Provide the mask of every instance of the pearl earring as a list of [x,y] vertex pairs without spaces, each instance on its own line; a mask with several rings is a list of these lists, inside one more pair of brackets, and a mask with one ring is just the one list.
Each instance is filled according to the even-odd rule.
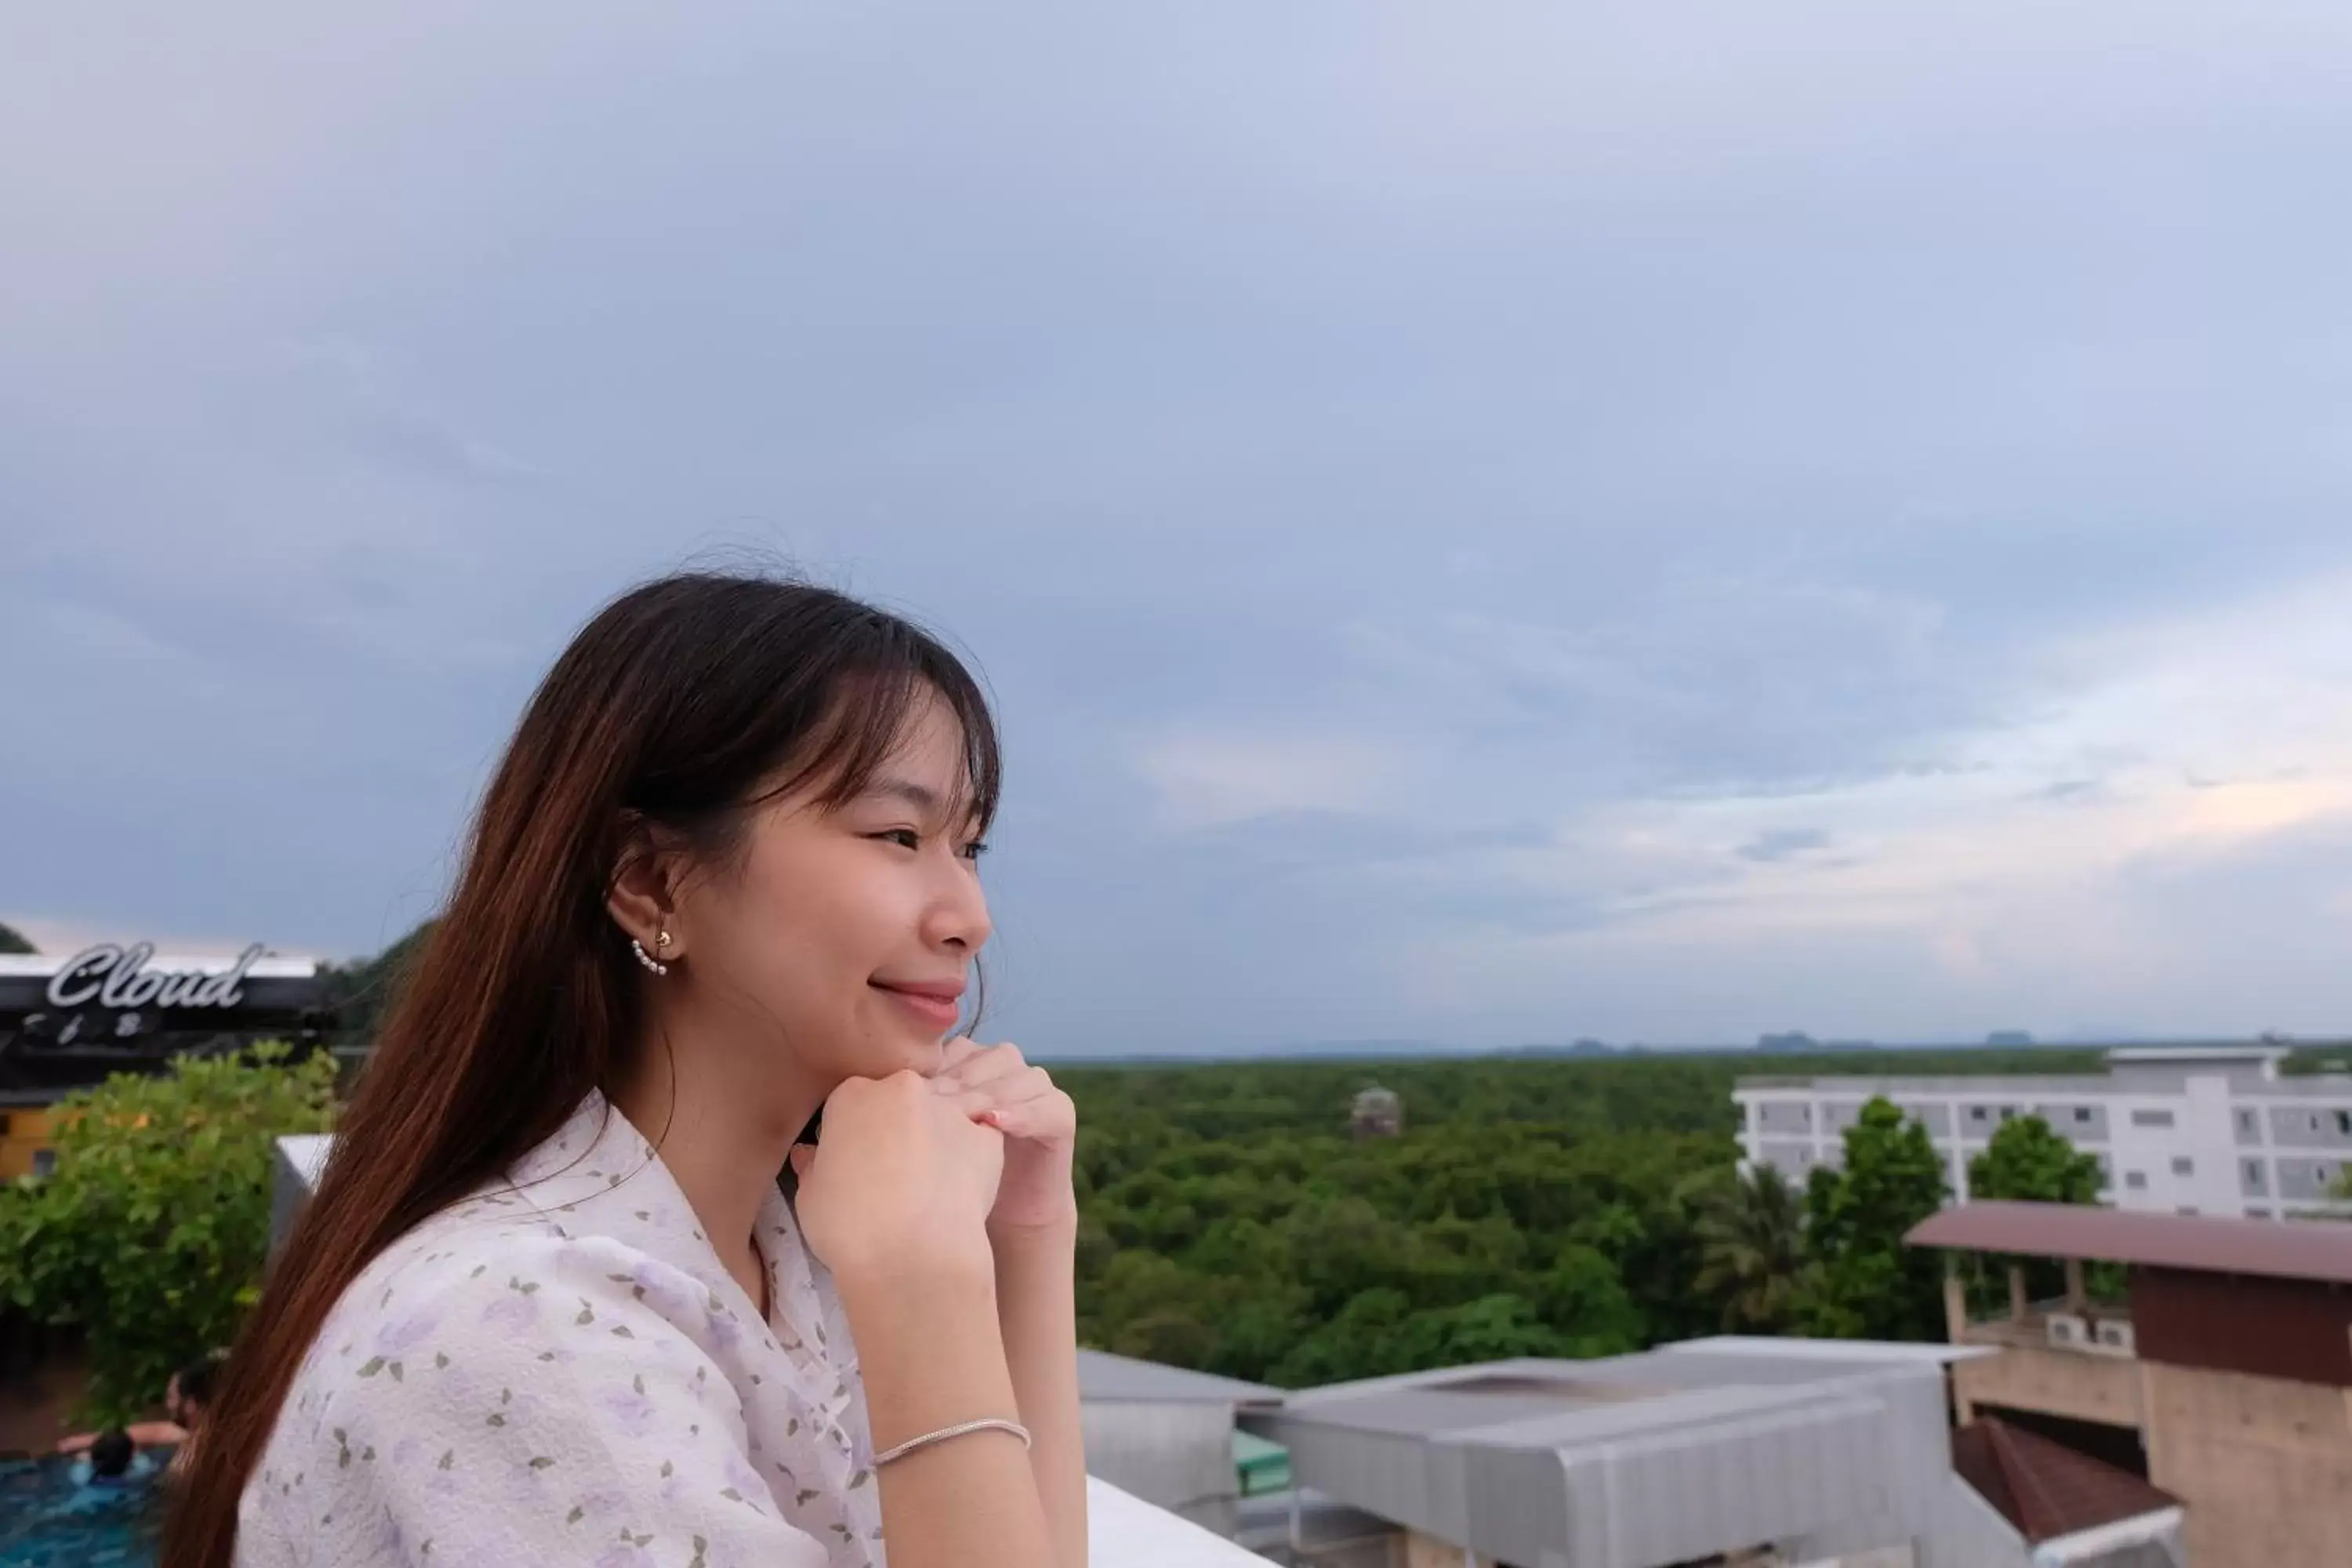
[[[638,963],[656,976],[667,975],[670,965],[648,953],[640,941],[633,938],[630,942],[631,949]],[[665,952],[670,942],[670,935],[665,929],[657,932],[656,947],[657,952]]]

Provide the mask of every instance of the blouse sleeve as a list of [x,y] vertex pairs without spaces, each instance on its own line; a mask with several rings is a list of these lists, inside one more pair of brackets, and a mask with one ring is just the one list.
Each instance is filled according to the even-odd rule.
[[[383,1511],[373,1527],[385,1556],[427,1565],[595,1564],[595,1568],[823,1568],[829,1555],[818,1542],[786,1521],[749,1460],[739,1399],[699,1342],[709,1297],[684,1276],[609,1239],[533,1238],[461,1257],[396,1282],[372,1327],[337,1352],[349,1360],[319,1415],[311,1463],[331,1467]],[[351,1506],[354,1489],[335,1486],[332,1500]],[[368,1532],[366,1521],[343,1521],[343,1529]]]

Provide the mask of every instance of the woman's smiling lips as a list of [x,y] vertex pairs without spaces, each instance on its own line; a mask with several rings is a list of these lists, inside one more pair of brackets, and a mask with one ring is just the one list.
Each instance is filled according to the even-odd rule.
[[929,1027],[943,1030],[952,1027],[960,1016],[961,996],[966,985],[961,978],[943,981],[896,981],[877,978],[868,984],[893,998]]

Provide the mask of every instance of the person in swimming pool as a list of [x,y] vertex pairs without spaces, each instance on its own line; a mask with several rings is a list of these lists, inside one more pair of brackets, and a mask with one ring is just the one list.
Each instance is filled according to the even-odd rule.
[[[212,1397],[225,1352],[214,1352],[183,1368],[167,1381],[164,1402],[166,1420],[137,1423],[118,1430],[141,1455],[152,1448],[173,1447],[172,1468],[181,1468]],[[61,1439],[56,1451],[68,1456],[94,1455],[98,1445],[117,1432],[85,1432]]]

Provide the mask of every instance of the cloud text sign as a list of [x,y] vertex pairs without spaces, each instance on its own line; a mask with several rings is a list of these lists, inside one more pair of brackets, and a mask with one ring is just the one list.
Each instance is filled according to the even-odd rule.
[[266,950],[258,942],[247,947],[228,969],[214,971],[199,969],[167,970],[147,967],[154,951],[152,942],[139,942],[127,947],[100,942],[67,960],[47,986],[47,999],[53,1007],[70,1008],[94,1005],[110,1009],[158,1009],[236,1008],[244,1003],[244,982],[255,962]]
[[110,1072],[157,1070],[177,1055],[214,1055],[268,1038],[308,1050],[326,1039],[336,1026],[329,974],[315,959],[275,953],[258,942],[231,957],[159,955],[152,942],[94,943],[65,958],[32,953],[0,953],[0,1097],[47,1094],[100,1081]]

